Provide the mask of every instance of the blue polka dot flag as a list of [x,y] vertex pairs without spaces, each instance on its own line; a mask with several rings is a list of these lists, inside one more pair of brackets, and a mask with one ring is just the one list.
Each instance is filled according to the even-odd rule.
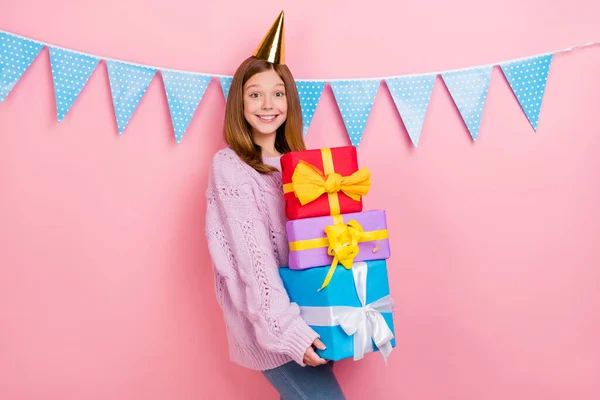
[[117,123],[119,135],[123,133],[141,99],[145,93],[156,71],[155,69],[111,60],[107,60],[107,64],[110,86]]
[[100,60],[99,58],[74,52],[59,48],[49,47],[50,58],[55,95],[58,122],[61,122],[79,95],[97,66]]
[[188,127],[190,122],[200,103],[212,76],[192,73],[161,70],[172,122],[177,143],[179,143]]
[[486,100],[493,67],[490,66],[448,72],[441,75],[462,117],[473,139],[476,140],[478,136],[484,107]]
[[19,38],[0,31],[0,103],[2,103],[31,64],[43,48],[45,46],[27,39]]
[[231,77],[221,77],[219,78],[221,86],[225,99],[226,100],[227,100],[229,91],[230,89],[233,78]]
[[425,117],[437,74],[428,74],[428,75],[396,77],[386,79],[386,83],[398,111],[401,117],[414,146],[417,147]]
[[501,64],[500,66],[515,95],[534,130],[538,129],[538,122],[542,101],[544,95],[547,79],[552,58],[551,54]]
[[330,83],[339,108],[351,142],[355,147],[359,146],[369,116],[380,84],[380,80],[366,79],[364,80],[345,80],[331,81]]
[[303,123],[303,136],[306,137],[307,132],[315,112],[325,86],[325,81],[307,81],[297,80],[296,83],[301,106]]

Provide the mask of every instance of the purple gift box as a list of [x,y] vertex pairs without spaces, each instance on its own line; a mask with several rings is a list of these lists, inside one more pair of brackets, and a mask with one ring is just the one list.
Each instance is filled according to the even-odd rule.
[[[364,241],[358,243],[359,251],[353,261],[362,261],[386,259],[390,258],[390,250],[385,211],[381,210],[369,210],[363,212],[343,214],[339,216],[328,216],[291,220],[287,222],[286,227],[290,249],[289,254],[289,269],[299,270],[330,265],[335,260],[333,256],[328,255],[329,241],[325,232],[326,227],[342,222],[346,224],[351,223],[351,229],[356,233],[356,225],[352,221],[357,221],[366,235],[360,235]],[[370,236],[376,240],[367,240]]]

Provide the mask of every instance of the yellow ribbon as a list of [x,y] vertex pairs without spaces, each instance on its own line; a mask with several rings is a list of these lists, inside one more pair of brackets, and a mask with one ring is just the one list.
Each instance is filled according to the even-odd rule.
[[[327,237],[328,249],[328,255],[333,256],[333,260],[322,286],[317,290],[319,291],[328,286],[338,264],[340,264],[348,270],[352,268],[354,259],[358,254],[360,250],[358,245],[360,242],[373,241],[378,241],[387,238],[387,230],[382,230],[365,232],[361,225],[355,220],[350,220],[347,224],[339,223],[332,225],[326,226],[325,231]],[[372,252],[378,251],[380,247],[379,242]]]
[[334,172],[331,151],[330,149],[321,149],[325,173],[321,172],[318,168],[302,160],[298,162],[292,177],[292,182],[284,185],[284,193],[293,192],[303,206],[315,200],[327,192],[330,206],[330,214],[335,215],[340,214],[340,207],[337,195],[340,191],[344,193],[353,200],[360,201],[361,197],[368,194],[370,187],[370,171],[366,168],[362,168],[349,176],[342,176],[341,174]]

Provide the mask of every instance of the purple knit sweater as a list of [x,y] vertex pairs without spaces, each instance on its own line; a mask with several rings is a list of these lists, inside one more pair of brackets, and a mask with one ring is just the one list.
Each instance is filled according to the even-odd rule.
[[[256,370],[266,370],[274,368],[293,360],[304,367],[303,356],[318,334],[306,324],[300,316],[298,306],[290,301],[278,272],[278,267],[287,265],[288,253],[281,174],[277,172],[263,176],[244,163],[229,147],[219,151],[212,160],[207,192],[206,235],[212,260],[217,300],[222,309],[227,330],[230,359],[245,367]],[[270,158],[263,161],[279,168],[279,158]]]

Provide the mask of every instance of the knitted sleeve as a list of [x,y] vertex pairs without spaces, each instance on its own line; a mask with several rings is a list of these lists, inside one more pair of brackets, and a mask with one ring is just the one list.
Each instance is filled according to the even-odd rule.
[[287,355],[303,367],[303,356],[305,352],[319,335],[306,324],[299,314],[299,308],[295,303],[291,303],[278,272],[278,265],[266,220],[256,201],[256,191],[260,189],[250,175],[233,155],[220,152],[214,156],[210,174],[207,195],[206,235],[215,273],[219,275],[218,283],[227,285],[227,291],[235,308],[247,317],[253,327],[260,346],[269,351]]

